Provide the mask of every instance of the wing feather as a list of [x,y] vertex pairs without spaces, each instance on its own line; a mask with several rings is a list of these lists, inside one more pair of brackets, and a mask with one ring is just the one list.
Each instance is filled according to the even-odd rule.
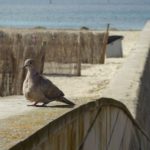
[[39,78],[41,90],[44,94],[45,96],[46,97],[50,99],[57,98],[64,96],[64,93],[54,84],[49,80],[46,78],[40,75],[39,77],[40,79]]

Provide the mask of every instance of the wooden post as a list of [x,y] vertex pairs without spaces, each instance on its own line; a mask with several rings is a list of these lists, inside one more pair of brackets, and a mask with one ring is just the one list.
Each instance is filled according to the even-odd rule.
[[45,57],[46,53],[45,55],[46,51],[45,53],[46,49],[47,42],[45,41],[42,42],[41,51],[43,51],[43,56],[42,54],[41,60],[40,73],[43,73],[44,67]]
[[81,37],[81,33],[79,31],[78,39],[78,43],[77,50],[78,56],[77,60],[78,58],[77,63],[77,76],[81,76],[81,45],[80,41]]
[[104,34],[102,46],[100,50],[100,64],[104,64],[105,62],[105,56],[107,45],[109,33],[109,24],[107,24],[107,29],[105,34]]

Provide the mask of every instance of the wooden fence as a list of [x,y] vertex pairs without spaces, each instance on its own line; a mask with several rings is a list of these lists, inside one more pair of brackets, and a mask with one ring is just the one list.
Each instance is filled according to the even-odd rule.
[[32,58],[36,60],[37,68],[39,72],[49,75],[53,74],[58,75],[74,75],[81,76],[81,63],[101,63],[101,48],[103,40],[104,33],[97,33],[89,31],[76,31],[72,32],[65,31],[37,32],[29,33],[31,32],[24,33],[16,32],[12,34],[0,31],[0,36],[0,92],[0,96],[3,96],[15,94],[22,94],[22,84],[25,77],[25,70],[22,69],[24,62],[24,60],[28,58]]
[[38,42],[40,41],[34,41],[34,37],[33,39],[32,35],[27,35],[23,36],[19,34],[10,35],[3,32],[0,32],[0,96],[3,96],[17,94],[21,94],[22,92],[22,87],[23,81],[25,77],[25,71],[23,68],[24,60],[28,58],[33,58],[36,60],[37,64],[37,68],[39,72],[42,72],[43,70],[43,63],[45,55],[45,47],[44,43],[42,44]]
[[[88,63],[92,64],[97,63],[101,63],[101,53],[101,47],[103,43],[104,33],[96,33],[89,31],[83,32],[85,31],[78,31],[70,32],[63,31],[59,32],[55,32],[47,33],[47,45],[45,58],[44,71],[45,74],[56,74],[61,75],[59,74],[78,75],[78,77],[81,73],[81,63]],[[106,55],[102,56],[105,57],[105,56]]]
[[50,33],[46,34],[47,39],[47,43],[45,55],[44,70],[44,74],[51,75],[51,74],[58,75],[73,75],[80,76],[81,72],[80,65],[81,67],[80,57],[81,59],[80,50],[80,34],[78,33],[69,33],[69,34],[66,32],[52,32],[54,33]]

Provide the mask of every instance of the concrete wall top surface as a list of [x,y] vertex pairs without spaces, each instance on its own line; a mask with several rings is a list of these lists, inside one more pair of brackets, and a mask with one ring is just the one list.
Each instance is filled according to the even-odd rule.
[[139,92],[141,85],[141,79],[146,68],[145,67],[149,53],[150,39],[150,20],[145,26],[142,32],[141,33],[138,43],[137,42],[136,47],[130,54],[121,68],[115,76],[109,85],[109,87],[104,91],[103,96],[104,97],[114,98],[115,99],[125,104],[135,118],[136,118],[136,113],[138,105],[139,93]]

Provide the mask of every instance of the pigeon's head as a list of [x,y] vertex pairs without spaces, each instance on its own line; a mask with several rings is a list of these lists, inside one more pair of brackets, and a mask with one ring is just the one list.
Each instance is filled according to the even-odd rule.
[[33,68],[35,63],[34,60],[35,59],[26,59],[24,63],[24,68],[29,69]]

